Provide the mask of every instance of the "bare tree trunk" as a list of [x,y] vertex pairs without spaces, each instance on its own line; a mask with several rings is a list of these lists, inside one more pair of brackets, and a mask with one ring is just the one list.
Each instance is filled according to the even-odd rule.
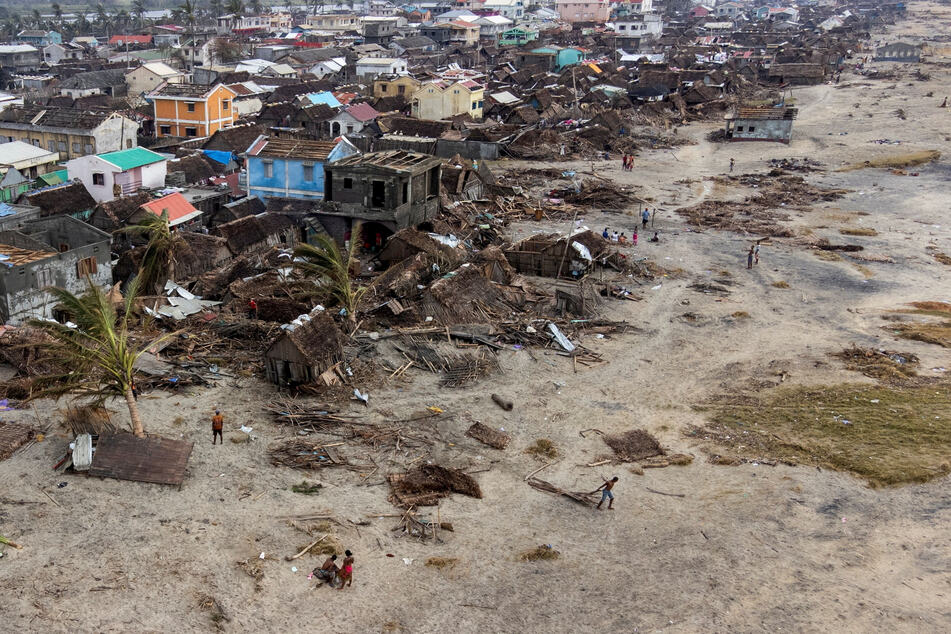
[[138,410],[136,401],[131,387],[127,387],[124,394],[129,411],[132,424],[132,428],[133,434],[137,437],[145,437],[145,434],[140,415]]

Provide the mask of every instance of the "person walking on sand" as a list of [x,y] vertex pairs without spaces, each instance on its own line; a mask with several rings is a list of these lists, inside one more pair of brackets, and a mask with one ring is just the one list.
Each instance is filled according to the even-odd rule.
[[629,155],[625,154],[622,157],[622,171],[626,170],[627,164],[628,156]]
[[336,564],[337,555],[334,554],[325,560],[321,567],[316,568],[312,571],[311,576],[315,576],[319,582],[323,582],[332,585],[338,573],[338,568]]
[[752,269],[753,267],[754,252],[754,248],[752,245],[747,255],[747,269]]
[[600,491],[602,494],[601,500],[595,509],[599,510],[605,499],[609,499],[608,509],[613,510],[614,495],[612,491],[613,487],[617,483],[619,478],[616,476],[610,480],[606,481],[598,488],[592,494],[596,493]]
[[350,550],[345,550],[345,557],[339,573],[342,581],[341,586],[337,589],[342,591],[345,586],[352,586],[353,568],[354,559]]
[[760,244],[757,242],[755,246],[754,253],[754,264],[757,265],[759,264],[760,250]]
[[648,222],[650,219],[650,213],[648,208],[645,208],[642,213],[641,218],[642,216],[642,228],[646,229]]
[[732,158],[731,157],[729,164],[729,171],[731,174],[734,170],[735,160]]
[[638,238],[638,232],[636,226],[635,226],[633,230],[632,236],[631,238],[632,246],[637,246]]
[[213,418],[212,416],[213,446],[216,439],[220,440],[220,444],[223,444],[223,417],[220,411],[216,409]]

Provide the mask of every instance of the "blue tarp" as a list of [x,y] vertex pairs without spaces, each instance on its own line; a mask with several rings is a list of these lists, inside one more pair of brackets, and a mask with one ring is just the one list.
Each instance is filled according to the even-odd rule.
[[314,105],[321,104],[325,104],[333,108],[338,108],[342,105],[331,92],[321,92],[319,93],[311,93],[306,95],[307,99]]
[[0,217],[4,217],[13,215],[17,212],[6,203],[0,203]]
[[215,161],[222,164],[227,165],[233,160],[233,153],[228,151],[203,150],[203,153],[210,158]]

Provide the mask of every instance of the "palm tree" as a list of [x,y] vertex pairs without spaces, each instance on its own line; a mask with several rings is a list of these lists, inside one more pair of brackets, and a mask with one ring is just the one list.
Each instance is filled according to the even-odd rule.
[[209,5],[212,14],[216,19],[221,16],[224,9],[224,4],[222,0],[210,0]]
[[228,0],[227,7],[228,13],[239,17],[243,15],[244,11],[244,5],[242,0]]
[[260,0],[249,0],[249,7],[251,11],[254,15],[260,15],[262,11],[262,5]]
[[60,4],[56,3],[52,3],[51,8],[53,12],[54,17],[57,24],[61,29],[62,23],[63,13]]
[[174,280],[175,274],[175,261],[174,252],[184,239],[171,231],[167,211],[163,211],[161,217],[148,212],[137,224],[125,227],[114,232],[143,238],[147,241],[145,252],[141,262],[138,277],[142,279],[142,287],[150,292],[161,292],[167,280]]
[[41,15],[38,9],[32,9],[32,23],[35,28],[39,29],[42,25],[43,20]]
[[128,323],[139,288],[138,278],[134,278],[128,287],[121,317],[117,313],[110,296],[89,280],[89,291],[80,297],[60,288],[48,289],[67,313],[72,323],[67,326],[56,322],[34,320],[30,324],[48,334],[53,340],[48,344],[48,352],[67,363],[70,371],[63,381],[37,393],[34,397],[45,396],[59,397],[68,394],[88,397],[100,405],[109,397],[124,397],[128,408],[132,431],[137,437],[143,437],[145,433],[133,391],[134,379],[134,364],[143,353],[171,336],[167,334],[144,345],[137,346],[129,340]]
[[138,28],[142,28],[144,23],[145,7],[144,0],[133,0],[131,5],[132,9],[132,15],[135,16],[136,22]]
[[[368,287],[355,288],[350,277],[350,264],[354,262],[359,242],[358,238],[351,240],[349,251],[343,252],[335,241],[328,234],[320,234],[316,236],[317,245],[301,244],[294,249],[295,265],[298,271],[306,276],[316,278],[322,282],[332,297],[346,310],[348,323],[355,324],[356,307]],[[352,227],[352,235],[359,236],[361,228],[359,222]]]

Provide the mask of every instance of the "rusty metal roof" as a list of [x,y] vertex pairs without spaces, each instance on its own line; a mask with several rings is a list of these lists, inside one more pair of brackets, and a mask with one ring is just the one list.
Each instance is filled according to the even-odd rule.
[[88,475],[160,484],[178,485],[182,484],[193,443],[163,438],[140,438],[127,433],[100,436]]
[[326,160],[337,144],[329,141],[318,141],[295,139],[289,139],[269,138],[263,145],[257,144],[247,153],[252,156],[303,159]]
[[56,254],[56,251],[42,251],[19,248],[4,244],[0,244],[0,255],[5,256],[2,260],[5,264],[17,266],[48,258]]
[[334,167],[345,167],[370,166],[381,167],[401,171],[411,171],[429,165],[441,164],[441,160],[429,154],[399,150],[391,150],[350,156],[333,163]]

